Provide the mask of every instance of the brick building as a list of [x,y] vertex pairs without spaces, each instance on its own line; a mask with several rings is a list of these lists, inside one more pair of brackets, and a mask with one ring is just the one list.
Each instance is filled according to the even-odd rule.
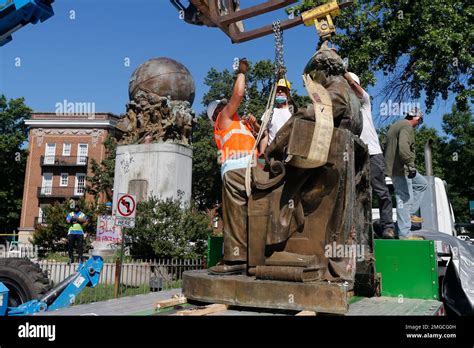
[[87,200],[92,199],[85,191],[85,177],[90,174],[90,165],[92,158],[99,162],[105,157],[105,148],[103,144],[109,133],[115,133],[115,126],[119,117],[109,113],[97,113],[89,115],[58,115],[54,113],[33,113],[31,119],[24,122],[30,127],[29,134],[29,142],[19,234],[19,241],[27,244],[34,231],[35,225],[42,222],[44,207],[54,202],[72,198],[76,199],[83,197]]

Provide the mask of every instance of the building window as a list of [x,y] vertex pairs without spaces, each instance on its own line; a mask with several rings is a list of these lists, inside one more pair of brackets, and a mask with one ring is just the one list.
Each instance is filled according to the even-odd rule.
[[88,148],[88,144],[78,144],[78,152],[77,163],[80,164],[86,164],[87,162]]
[[65,187],[68,186],[68,173],[61,173],[60,180],[60,185],[61,187]]
[[51,173],[44,173],[43,176],[41,192],[42,195],[50,195],[52,194],[53,180],[53,174]]
[[85,191],[85,176],[87,175],[80,173],[82,174],[77,173],[79,174],[76,174],[75,191],[74,194],[76,196],[84,195]]
[[56,148],[56,144],[47,143],[45,148],[45,152],[44,163],[47,164],[54,164],[55,162],[55,156]]
[[45,223],[46,221],[45,211],[49,204],[40,204],[39,208],[38,221],[36,221],[40,224]]
[[71,144],[69,143],[64,143],[63,146],[63,156],[70,156],[71,154]]

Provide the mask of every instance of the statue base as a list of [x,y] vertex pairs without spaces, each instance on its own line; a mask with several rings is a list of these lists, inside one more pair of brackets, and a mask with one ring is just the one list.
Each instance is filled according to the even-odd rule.
[[174,143],[165,142],[158,143],[127,145],[121,145],[117,146],[114,183],[113,211],[116,211],[118,194],[123,193],[134,194],[139,202],[147,199],[153,196],[163,199],[170,198],[176,199],[181,198],[183,204],[189,203],[191,199],[192,177],[192,154],[193,152],[191,147]]
[[330,283],[325,281],[308,283],[264,280],[258,280],[251,276],[239,275],[220,276],[208,274],[207,270],[183,272],[183,293],[188,299],[210,303],[217,303],[237,306],[287,310],[307,310],[322,313],[345,314],[348,309],[348,287],[340,283]]

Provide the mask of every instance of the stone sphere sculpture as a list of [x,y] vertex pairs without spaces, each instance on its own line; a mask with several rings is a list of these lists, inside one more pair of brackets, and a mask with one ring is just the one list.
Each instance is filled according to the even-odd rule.
[[163,97],[170,97],[171,100],[182,101],[188,101],[192,106],[195,96],[195,84],[192,76],[188,69],[182,64],[172,59],[163,57],[148,60],[139,66],[133,73],[129,82],[129,96],[130,100],[135,99],[136,95],[141,91],[148,93],[156,94]]

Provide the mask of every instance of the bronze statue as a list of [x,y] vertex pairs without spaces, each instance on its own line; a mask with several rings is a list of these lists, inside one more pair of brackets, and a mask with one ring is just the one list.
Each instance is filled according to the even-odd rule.
[[[302,157],[312,143],[311,130],[318,121],[315,115],[315,108],[320,108],[319,103],[302,108],[279,130],[274,141],[266,150],[267,165],[257,166],[252,168],[253,188],[249,206],[249,273],[263,279],[308,281],[321,280],[340,280],[354,283],[357,259],[370,263],[371,244],[370,215],[370,186],[367,148],[358,137],[362,129],[362,118],[360,114],[360,103],[342,75],[344,71],[343,62],[334,51],[323,46],[313,57],[304,72],[326,89],[332,102],[332,112],[334,127],[326,165],[314,168],[291,165],[287,157],[299,152]],[[354,253],[337,253],[337,245]],[[367,255],[355,255],[362,250]],[[306,271],[312,274],[304,277]]]
[[191,107],[195,93],[194,82],[190,73],[185,66],[178,62],[168,58],[158,58],[148,60],[137,68],[130,79],[129,90],[130,102],[126,105],[127,111],[116,127],[124,133],[119,143],[124,145],[168,141],[190,146],[191,130],[195,114]]
[[[371,215],[371,190],[369,174],[369,158],[367,146],[358,138],[363,127],[359,101],[343,76],[345,70],[343,62],[335,51],[324,45],[311,59],[304,71],[306,86],[313,104],[298,110],[277,133],[275,139],[267,148],[258,165],[251,168],[252,192],[248,202],[248,222],[246,231],[240,231],[240,239],[247,240],[247,269],[244,276],[219,276],[194,273],[185,274],[183,288],[187,298],[214,302],[264,307],[320,310],[330,312],[344,312],[347,305],[347,293],[354,290],[367,293],[375,289],[373,269]],[[319,133],[315,136],[317,127],[329,116],[331,121],[329,134]],[[320,146],[318,152],[327,151],[322,163],[313,161],[312,156],[322,155],[312,151],[327,140],[327,146]],[[288,304],[282,293],[288,293],[301,302]],[[333,284],[345,285],[343,290],[339,291]]]
[[142,91],[138,92],[134,100],[127,104],[127,112],[117,126],[124,134],[120,140],[119,144],[138,144],[145,143],[145,139],[151,138],[153,142],[166,141],[170,141],[186,145],[190,145],[191,130],[195,115],[188,101],[173,101],[168,98]]

